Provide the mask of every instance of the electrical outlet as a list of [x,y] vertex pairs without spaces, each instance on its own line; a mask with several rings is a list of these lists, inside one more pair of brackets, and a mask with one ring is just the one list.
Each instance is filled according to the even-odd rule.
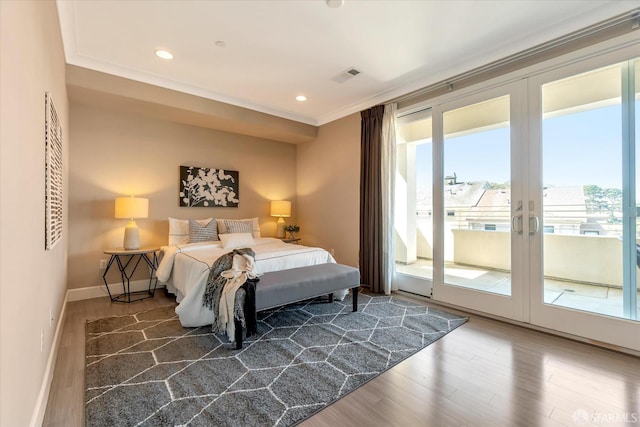
[[108,262],[108,260],[106,259],[101,259],[99,264],[99,268],[102,270],[106,269]]
[[44,346],[44,329],[41,329],[40,340],[40,351],[43,352]]
[[49,316],[50,320],[50,328],[54,327],[53,326],[54,318],[53,314],[53,310],[51,306],[49,312],[50,312]]

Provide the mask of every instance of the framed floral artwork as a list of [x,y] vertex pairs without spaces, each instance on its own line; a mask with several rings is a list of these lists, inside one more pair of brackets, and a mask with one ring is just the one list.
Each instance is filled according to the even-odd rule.
[[179,206],[190,207],[238,207],[239,201],[239,172],[221,169],[203,168],[191,166],[180,166]]

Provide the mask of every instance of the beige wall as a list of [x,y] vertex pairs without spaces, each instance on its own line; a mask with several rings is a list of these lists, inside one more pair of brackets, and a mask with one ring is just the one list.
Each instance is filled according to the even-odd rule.
[[[50,251],[44,250],[44,158],[45,154],[44,133],[44,108],[45,90],[51,93],[63,130],[63,156],[65,179],[68,175],[68,104],[65,83],[65,63],[56,8],[54,1],[0,1],[0,272],[0,426],[26,426],[33,422],[39,425],[47,397],[43,392],[44,403],[41,407],[39,397],[52,346],[53,339],[65,294],[68,227],[68,207],[64,205],[64,230],[62,240]],[[63,192],[66,200],[69,195],[66,178]],[[41,352],[41,330],[44,336],[43,350]]]
[[354,114],[320,127],[317,140],[297,145],[297,158],[298,166],[297,181],[298,217],[302,219],[300,235],[304,244],[323,247],[328,250],[334,248],[336,260],[340,263],[358,267],[359,241],[359,198],[360,166],[360,114]]
[[[126,220],[113,219],[115,197],[130,194],[149,198],[149,218],[137,220],[142,245],[162,245],[167,243],[168,227],[167,217],[186,218],[242,218],[259,216],[263,236],[274,236],[276,219],[269,216],[269,200],[284,199],[293,201],[293,215],[296,215],[295,183],[296,179],[296,149],[295,145],[196,127],[77,103],[72,100],[71,113],[70,195],[70,218],[68,284],[69,289],[102,285],[102,272],[99,268],[99,260],[108,257],[102,253],[104,249],[121,246]],[[179,165],[229,169],[239,171],[240,190],[239,208],[187,208],[178,206]]]

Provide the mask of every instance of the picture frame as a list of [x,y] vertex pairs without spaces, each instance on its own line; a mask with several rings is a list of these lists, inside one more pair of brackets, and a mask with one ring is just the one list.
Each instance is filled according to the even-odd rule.
[[62,146],[63,139],[61,126],[56,109],[51,96],[49,92],[45,92],[45,250],[52,250],[61,239],[63,232],[63,169]]
[[238,207],[239,203],[239,172],[231,170],[209,168],[190,166],[180,166],[179,206],[184,207]]

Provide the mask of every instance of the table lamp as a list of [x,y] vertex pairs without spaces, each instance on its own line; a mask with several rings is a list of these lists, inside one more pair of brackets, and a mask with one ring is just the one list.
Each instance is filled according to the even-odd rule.
[[134,219],[139,218],[148,218],[148,199],[144,198],[137,198],[132,196],[130,197],[120,197],[115,199],[115,218],[120,219],[128,219],[130,220],[125,229],[123,245],[123,248],[127,250],[132,250],[139,249],[140,247],[139,231]]
[[283,218],[291,216],[291,201],[271,201],[271,216],[275,217],[279,217],[277,224],[276,237],[281,238],[285,238],[285,231],[284,229],[285,223]]

